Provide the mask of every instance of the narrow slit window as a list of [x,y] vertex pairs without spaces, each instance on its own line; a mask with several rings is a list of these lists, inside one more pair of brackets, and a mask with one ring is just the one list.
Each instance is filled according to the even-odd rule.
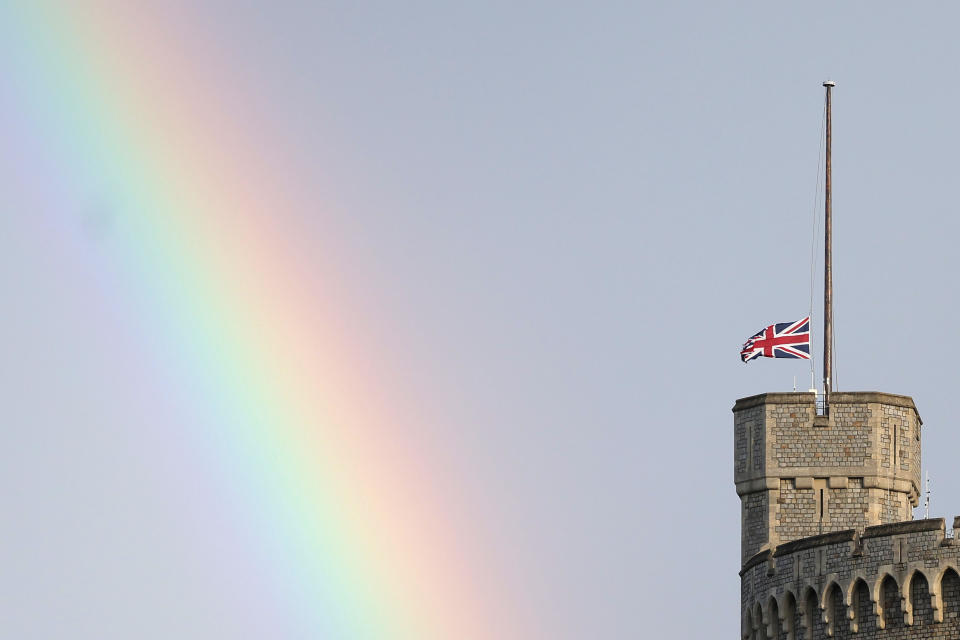
[[898,425],[894,424],[894,429],[893,455],[894,466],[898,463]]

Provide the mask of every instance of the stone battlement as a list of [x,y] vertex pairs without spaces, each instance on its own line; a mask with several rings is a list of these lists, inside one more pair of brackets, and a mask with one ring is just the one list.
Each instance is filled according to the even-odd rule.
[[[943,518],[887,524],[833,532],[800,539],[758,552],[745,562],[741,571],[742,639],[747,640],[819,640],[829,638],[898,639],[960,638],[960,542],[946,536]],[[960,516],[954,520],[954,528],[960,531]]]

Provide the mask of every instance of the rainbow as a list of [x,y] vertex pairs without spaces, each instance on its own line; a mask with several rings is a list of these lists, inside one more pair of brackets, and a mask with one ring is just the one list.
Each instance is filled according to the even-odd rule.
[[204,431],[183,436],[208,459],[239,526],[255,531],[260,576],[305,637],[400,639],[530,638],[515,612],[505,611],[497,579],[482,556],[483,541],[470,539],[470,513],[458,513],[439,492],[445,480],[435,460],[443,455],[403,429],[418,417],[387,415],[385,407],[403,407],[402,391],[376,375],[376,354],[350,333],[349,283],[337,281],[337,246],[306,247],[290,220],[278,226],[275,212],[302,209],[314,196],[297,178],[263,160],[283,156],[285,149],[232,92],[231,69],[206,49],[190,15],[155,2],[150,10],[124,2],[44,3],[25,0],[0,6],[0,36],[11,67],[21,72],[10,81],[17,107],[29,120],[54,172],[52,188],[80,191],[92,184],[118,203],[121,300],[171,381],[203,417]]

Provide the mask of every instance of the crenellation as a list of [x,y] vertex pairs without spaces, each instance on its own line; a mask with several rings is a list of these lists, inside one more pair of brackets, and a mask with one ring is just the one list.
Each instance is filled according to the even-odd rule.
[[813,394],[765,394],[739,400],[735,405],[734,476],[742,506],[742,545],[741,600],[743,639],[822,640],[829,638],[880,640],[960,638],[960,545],[947,537],[944,520],[912,521],[912,508],[919,503],[922,422],[910,397],[869,392],[831,394],[829,416],[817,416]]
[[[875,527],[864,532],[864,552],[857,555],[858,542],[853,531],[801,541],[778,549],[771,554],[772,570],[766,561],[747,567],[742,574],[742,604],[744,612],[760,609],[761,615],[769,621],[772,611],[779,623],[779,609],[790,610],[791,602],[804,603],[804,594],[812,590],[817,604],[818,618],[827,620],[822,627],[815,626],[811,640],[832,638],[911,639],[960,638],[960,545],[946,544],[944,520],[936,519]],[[889,561],[894,549],[902,546],[909,549],[902,562],[892,565]],[[818,557],[824,558],[824,571],[816,573],[809,571]],[[752,638],[753,627],[745,625],[743,638]],[[797,578],[794,567],[806,567]],[[863,601],[864,596],[871,602],[869,607]]]

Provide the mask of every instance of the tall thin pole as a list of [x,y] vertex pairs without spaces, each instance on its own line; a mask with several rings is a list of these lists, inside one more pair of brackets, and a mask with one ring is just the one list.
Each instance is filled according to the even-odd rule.
[[825,269],[824,290],[824,324],[823,339],[824,343],[823,368],[823,380],[825,405],[829,407],[829,396],[831,389],[833,329],[832,324],[832,182],[831,174],[832,116],[831,90],[836,85],[833,81],[827,81],[822,84],[826,90],[825,186],[825,254],[824,265]]

